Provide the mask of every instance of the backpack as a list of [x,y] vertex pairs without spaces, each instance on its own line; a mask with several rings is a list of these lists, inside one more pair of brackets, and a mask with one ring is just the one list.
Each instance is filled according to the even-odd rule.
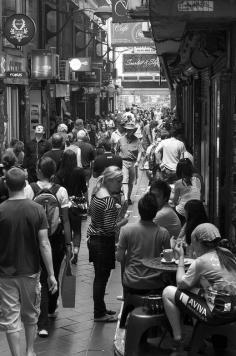
[[61,214],[61,209],[60,204],[57,198],[56,194],[61,186],[58,184],[53,184],[51,188],[45,188],[41,189],[38,185],[37,183],[31,183],[30,185],[34,193],[34,198],[33,200],[37,203],[43,206],[44,209],[47,217],[48,225],[49,225],[48,232],[49,238],[57,232],[61,226],[62,221]]

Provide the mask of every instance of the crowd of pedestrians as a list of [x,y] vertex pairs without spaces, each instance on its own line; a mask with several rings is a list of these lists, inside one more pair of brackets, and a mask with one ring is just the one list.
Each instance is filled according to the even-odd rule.
[[[204,204],[204,181],[194,167],[194,158],[191,151],[186,149],[182,124],[176,118],[175,113],[166,108],[154,108],[143,110],[135,105],[121,113],[117,111],[86,124],[79,118],[73,124],[60,123],[46,140],[44,126],[38,125],[35,129],[35,138],[25,143],[13,138],[1,159],[0,199],[0,325],[6,332],[12,356],[20,356],[19,337],[21,319],[24,324],[27,344],[26,356],[35,356],[33,345],[36,329],[40,338],[49,336],[48,318],[57,316],[59,301],[59,274],[63,258],[77,264],[82,234],[81,226],[89,214],[90,220],[87,232],[87,243],[89,254],[89,261],[93,263],[95,276],[93,286],[94,322],[113,322],[117,320],[116,311],[107,309],[104,299],[107,282],[117,259],[121,264],[121,281],[124,292],[122,298],[126,298],[128,294],[163,294],[164,307],[173,331],[175,355],[183,355],[183,336],[181,326],[181,310],[201,320],[217,323],[222,317],[231,321],[236,302],[236,259],[229,250],[220,247],[221,237],[218,229],[209,222]],[[143,265],[142,259],[159,257],[163,249],[174,249],[179,261],[176,282],[177,286],[168,286],[172,281],[160,272],[155,272]],[[139,170],[145,170],[149,181],[146,194],[138,201],[139,222],[130,224],[127,209],[133,203],[132,196],[133,186],[137,181]],[[184,253],[195,259],[186,273],[184,267]],[[89,199],[89,183],[92,175],[97,181]],[[190,307],[192,299],[205,312],[198,313]],[[193,294],[192,287],[200,287],[201,293]]]

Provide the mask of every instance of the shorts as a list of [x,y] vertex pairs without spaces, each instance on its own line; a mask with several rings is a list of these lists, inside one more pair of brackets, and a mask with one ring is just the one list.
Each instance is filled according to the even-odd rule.
[[135,170],[134,163],[136,162],[123,161],[122,174],[123,172],[123,184],[133,184],[135,179]]
[[33,276],[27,276],[7,278],[0,277],[0,330],[10,333],[17,332],[21,330],[21,321],[27,325],[35,325],[37,324],[40,311],[41,289],[40,281],[40,273]]
[[236,314],[231,312],[219,312],[211,311],[206,302],[204,297],[189,291],[177,289],[175,296],[175,301],[176,305],[182,312],[195,318],[200,321],[213,325],[217,325],[231,322],[231,321],[235,320]]

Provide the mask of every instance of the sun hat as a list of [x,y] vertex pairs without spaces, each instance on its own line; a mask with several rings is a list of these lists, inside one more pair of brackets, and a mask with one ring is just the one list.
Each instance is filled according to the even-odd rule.
[[125,129],[128,130],[135,130],[136,132],[137,128],[134,123],[130,122],[128,124],[127,122],[124,126]]
[[220,240],[221,238],[220,232],[216,226],[210,223],[205,223],[198,225],[193,231],[191,236],[196,238],[198,241],[203,242],[211,242],[216,240]]

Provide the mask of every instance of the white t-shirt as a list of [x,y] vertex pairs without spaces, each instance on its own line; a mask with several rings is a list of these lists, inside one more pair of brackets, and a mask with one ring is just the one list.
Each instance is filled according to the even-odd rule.
[[158,151],[162,150],[162,166],[172,171],[176,171],[176,167],[180,159],[184,157],[184,153],[186,150],[185,146],[183,142],[173,137],[170,138],[166,139],[165,139],[161,141],[158,147]]
[[[65,208],[69,208],[69,199],[67,191],[64,187],[61,186],[57,192],[56,195],[60,205],[62,209]],[[24,189],[24,191],[25,197],[31,200],[35,199],[34,198],[34,192],[29,183]],[[49,189],[52,187],[52,183],[45,181],[37,181],[38,186],[42,189]]]
[[115,128],[115,124],[113,120],[105,120],[106,125],[107,129],[111,129]]
[[76,155],[77,159],[77,167],[84,168],[82,167],[81,156],[81,151],[80,147],[77,146],[73,144],[69,145],[71,146],[65,147],[65,151],[69,149],[73,151]]
[[[175,204],[177,203],[176,207],[176,211],[183,216],[185,216],[185,212],[184,207],[186,203],[190,200],[195,199],[200,200],[201,196],[201,183],[200,179],[194,176],[193,176],[191,180],[192,185],[187,185],[183,183],[182,179],[178,180],[175,184],[174,202]],[[179,200],[176,202],[177,198]]]

